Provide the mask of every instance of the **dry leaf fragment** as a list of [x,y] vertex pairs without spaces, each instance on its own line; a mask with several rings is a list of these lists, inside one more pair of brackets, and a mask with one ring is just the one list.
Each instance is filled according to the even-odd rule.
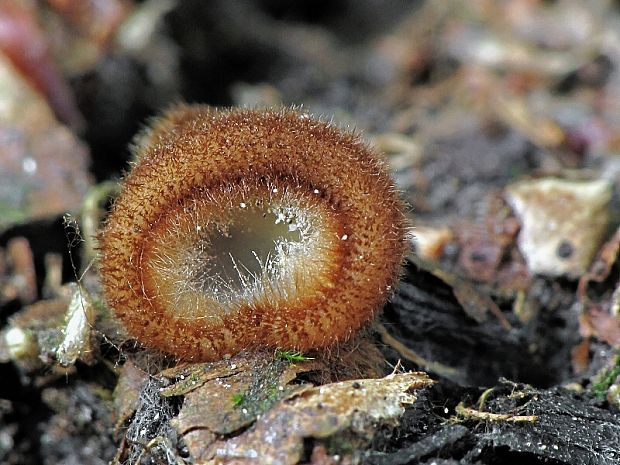
[[564,276],[576,278],[585,273],[601,243],[609,220],[608,205],[612,195],[611,185],[608,180],[576,181],[549,178],[540,179],[515,183],[507,189],[507,198],[521,219],[522,227],[519,237],[519,247],[525,258],[532,273],[554,276]]
[[254,427],[235,438],[217,443],[215,458],[207,463],[214,464],[228,463],[232,460],[245,459],[244,463],[291,465],[298,463],[302,456],[305,438],[323,439],[337,436],[342,438],[342,447],[353,445],[357,450],[367,444],[378,425],[394,426],[404,411],[404,407],[415,402],[416,396],[408,391],[421,389],[434,383],[425,373],[414,372],[399,374],[392,374],[384,378],[345,381],[312,388],[279,404],[258,420]]

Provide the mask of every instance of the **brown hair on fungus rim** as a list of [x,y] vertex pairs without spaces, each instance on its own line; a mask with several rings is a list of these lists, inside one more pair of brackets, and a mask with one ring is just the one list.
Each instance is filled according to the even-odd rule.
[[135,141],[137,162],[125,180],[100,236],[101,273],[105,297],[130,334],[146,346],[156,348],[185,359],[209,361],[253,347],[277,347],[304,350],[329,346],[350,336],[372,318],[390,294],[404,254],[406,228],[400,202],[386,169],[374,153],[354,135],[292,110],[216,110],[209,107],[180,105],[169,111]]

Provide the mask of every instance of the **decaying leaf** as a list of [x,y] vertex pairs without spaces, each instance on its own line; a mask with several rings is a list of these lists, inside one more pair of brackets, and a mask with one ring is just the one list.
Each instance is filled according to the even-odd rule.
[[613,265],[616,261],[620,250],[620,228],[618,228],[612,237],[606,242],[602,246],[598,252],[597,256],[590,267],[589,271],[579,279],[578,294],[581,299],[585,298],[588,285],[591,281],[596,282],[603,282],[609,275]]
[[507,191],[507,197],[521,219],[522,227],[519,237],[519,246],[532,273],[577,278],[586,272],[603,238],[609,219],[608,205],[612,195],[611,184],[606,180],[582,181],[573,181],[550,178],[519,182],[509,187]]
[[228,463],[235,459],[246,459],[245,463],[289,465],[298,463],[302,456],[305,438],[311,438],[327,440],[333,453],[351,452],[369,443],[378,426],[395,426],[397,419],[403,414],[405,406],[414,403],[417,397],[408,391],[421,389],[433,383],[425,373],[413,373],[393,374],[381,379],[352,380],[315,387],[281,402],[259,419],[254,427],[235,438],[215,443],[215,457],[205,463],[213,464]]
[[19,299],[23,304],[29,304],[35,301],[37,297],[37,288],[35,267],[33,254],[28,239],[21,237],[17,237],[8,241],[6,250],[0,249],[0,305],[15,299]]
[[13,66],[5,57],[0,54],[0,232],[13,225],[37,219],[48,218],[70,211],[76,211],[92,180],[88,172],[89,156],[87,147],[66,127],[58,123],[44,98],[27,85]]
[[425,373],[400,373],[381,378],[356,379],[314,386],[306,380],[326,378],[321,372],[329,370],[329,361],[308,359],[293,363],[270,352],[244,352],[230,359],[208,363],[184,364],[164,370],[157,376],[148,377],[131,363],[123,368],[115,394],[117,433],[124,424],[127,430],[117,454],[117,459],[144,456],[175,455],[182,447],[195,463],[219,464],[223,463],[294,464],[301,460],[306,439],[318,439],[317,445],[325,445],[328,454],[351,454],[367,447],[376,432],[395,427],[406,406],[416,401],[415,393],[411,392],[434,384]]
[[[311,386],[307,384],[289,384],[301,373],[317,368],[321,364],[311,360],[295,364],[273,358],[267,351],[256,353],[243,353],[233,359],[185,366],[180,369],[173,369],[163,372],[169,380],[172,374],[177,382],[161,390],[160,395],[167,397],[182,393],[185,397],[179,415],[172,420],[172,424],[180,434],[201,430],[222,435],[228,435],[250,425],[276,402]],[[204,448],[212,441],[206,442],[202,437],[200,446]]]
[[594,336],[601,340],[606,342],[614,347],[620,346],[620,315],[613,315],[601,309],[600,306],[593,305],[581,316],[580,329],[583,335],[588,336]]
[[240,372],[250,370],[251,368],[250,360],[242,357],[235,357],[234,360],[222,360],[210,363],[188,364],[178,365],[159,374],[163,377],[173,382],[171,385],[164,388],[160,391],[160,395],[167,397],[185,395],[196,389],[198,389],[206,383],[211,380],[229,377]]
[[54,353],[61,338],[61,333],[60,329],[63,323],[63,318],[69,302],[68,292],[66,295],[53,299],[39,301],[26,307],[10,318],[9,323],[0,334],[0,361],[4,362],[13,361],[24,370],[29,371],[40,367],[45,359],[53,359],[50,355]]

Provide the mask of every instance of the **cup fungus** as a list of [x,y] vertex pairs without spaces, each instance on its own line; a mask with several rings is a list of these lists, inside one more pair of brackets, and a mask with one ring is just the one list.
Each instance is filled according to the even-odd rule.
[[127,176],[100,236],[101,272],[105,298],[131,335],[144,345],[176,355],[180,359],[209,361],[253,347],[276,347],[299,350],[326,347],[346,339],[370,320],[385,302],[398,275],[405,248],[405,223],[399,200],[386,169],[372,151],[354,135],[291,110],[216,110],[209,107],[180,105],[172,109],[136,140],[136,164]]

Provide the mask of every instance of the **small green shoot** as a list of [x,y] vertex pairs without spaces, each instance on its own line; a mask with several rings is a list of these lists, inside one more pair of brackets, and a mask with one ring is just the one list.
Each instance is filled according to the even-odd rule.
[[232,400],[234,407],[239,407],[244,403],[245,399],[245,395],[241,393],[236,393],[232,395]]
[[276,358],[293,363],[297,362],[301,362],[315,359],[304,355],[299,351],[284,350],[278,349],[275,354]]
[[607,370],[599,379],[600,380],[593,385],[592,390],[595,396],[600,399],[604,399],[609,388],[614,382],[620,373],[620,365],[615,365]]

